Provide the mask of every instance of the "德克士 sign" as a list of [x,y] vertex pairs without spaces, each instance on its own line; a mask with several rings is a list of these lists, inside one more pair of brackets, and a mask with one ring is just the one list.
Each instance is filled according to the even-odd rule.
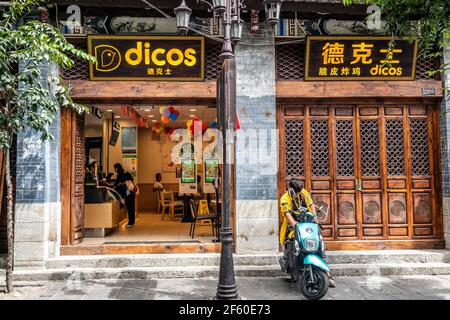
[[334,37],[320,36],[307,36],[305,71],[305,80],[332,80],[336,81],[357,80],[414,80],[417,54],[417,40],[402,39],[396,40],[393,48],[389,49],[389,44],[392,38],[386,37],[332,36]]
[[98,60],[94,63],[90,63],[90,80],[132,80],[155,81],[204,81],[204,38],[195,36],[166,37],[160,36],[127,36],[91,35],[88,38],[88,52]]

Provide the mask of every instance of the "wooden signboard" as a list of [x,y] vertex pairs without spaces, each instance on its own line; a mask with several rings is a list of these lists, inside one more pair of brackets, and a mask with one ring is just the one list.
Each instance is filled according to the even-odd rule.
[[88,52],[97,59],[96,63],[90,63],[90,80],[132,80],[155,81],[204,81],[204,38],[197,36],[124,36],[94,35],[89,35],[87,39],[88,43]]
[[351,80],[355,81],[368,80],[414,80],[417,54],[417,40],[401,39],[395,41],[394,47],[389,47],[392,37],[384,37],[336,36],[331,37],[325,36],[308,36],[305,57],[305,81],[312,81],[324,80],[335,81],[346,81]]

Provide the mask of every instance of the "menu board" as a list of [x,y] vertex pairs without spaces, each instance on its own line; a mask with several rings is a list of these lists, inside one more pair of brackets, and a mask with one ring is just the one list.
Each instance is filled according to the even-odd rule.
[[136,142],[137,134],[136,127],[123,127],[122,130],[122,142],[121,140],[122,153],[136,153]]
[[196,182],[195,161],[192,159],[185,159],[181,161],[181,183],[194,183]]

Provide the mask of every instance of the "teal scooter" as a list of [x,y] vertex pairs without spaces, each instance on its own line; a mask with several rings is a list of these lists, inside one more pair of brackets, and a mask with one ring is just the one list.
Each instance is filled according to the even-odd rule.
[[[285,241],[284,256],[280,258],[280,263],[283,271],[291,275],[292,283],[297,285],[298,290],[302,293],[304,297],[310,300],[316,300],[320,299],[327,293],[329,286],[329,280],[328,276],[330,269],[328,265],[324,260],[324,242],[321,233],[321,226],[316,222],[314,214],[310,212],[305,208],[299,206],[299,211],[291,212],[298,222],[295,227],[294,234],[294,239]],[[293,231],[291,227],[289,232]]]

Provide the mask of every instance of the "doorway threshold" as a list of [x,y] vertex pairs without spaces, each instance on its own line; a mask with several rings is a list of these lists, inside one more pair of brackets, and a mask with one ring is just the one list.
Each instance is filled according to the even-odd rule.
[[151,243],[153,241],[144,241],[149,243],[143,243],[138,241],[135,243],[128,243],[124,242],[118,243],[90,244],[85,244],[67,245],[61,246],[61,255],[98,255],[121,254],[156,254],[179,253],[219,253],[222,245],[219,243],[206,242],[166,241]]

